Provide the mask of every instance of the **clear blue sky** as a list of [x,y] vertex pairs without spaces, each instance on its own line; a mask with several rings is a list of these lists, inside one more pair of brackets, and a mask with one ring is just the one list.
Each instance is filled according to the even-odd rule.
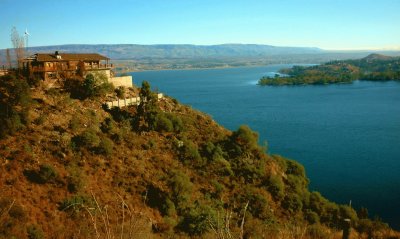
[[10,34],[13,25],[22,35],[27,27],[30,34],[29,46],[37,46],[67,44],[117,44],[121,43],[140,44],[194,44],[207,45],[229,43],[245,43],[266,44],[282,46],[307,46],[328,49],[365,49],[390,48],[400,50],[400,0],[240,0],[101,0],[0,0],[0,49],[11,47]]

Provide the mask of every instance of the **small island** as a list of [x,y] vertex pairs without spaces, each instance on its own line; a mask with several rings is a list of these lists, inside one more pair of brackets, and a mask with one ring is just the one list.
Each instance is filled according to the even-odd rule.
[[294,66],[290,68],[280,70],[281,75],[276,74],[274,77],[264,76],[258,82],[259,85],[270,85],[274,86],[287,85],[315,85],[341,83],[350,83],[356,80],[384,81],[393,80],[400,80],[400,57],[393,57],[376,54],[371,54],[364,58],[353,60],[332,61],[324,64],[311,66]]

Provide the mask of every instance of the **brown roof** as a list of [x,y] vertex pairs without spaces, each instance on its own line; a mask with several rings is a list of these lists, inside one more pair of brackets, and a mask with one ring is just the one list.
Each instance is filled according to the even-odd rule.
[[57,59],[57,58],[56,54],[52,53],[37,53],[36,55],[35,53],[36,59],[36,60],[41,62],[54,61],[93,61],[108,60],[110,59],[106,57],[96,53],[61,53],[57,54],[60,55],[62,59]]

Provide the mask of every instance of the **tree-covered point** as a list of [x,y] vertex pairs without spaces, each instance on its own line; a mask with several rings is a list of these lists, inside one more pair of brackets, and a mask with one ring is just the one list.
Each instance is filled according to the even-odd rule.
[[383,81],[392,80],[400,80],[400,57],[392,57],[375,54],[372,54],[362,59],[352,60],[332,61],[324,64],[305,67],[306,66],[294,66],[291,68],[279,70],[286,76],[275,75],[275,77],[271,77],[265,76],[260,79],[258,83],[260,85],[298,85],[319,84],[350,83],[356,79],[363,80]]

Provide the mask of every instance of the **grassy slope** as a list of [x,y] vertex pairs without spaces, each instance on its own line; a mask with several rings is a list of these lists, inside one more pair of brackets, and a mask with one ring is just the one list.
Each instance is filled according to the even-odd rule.
[[[339,231],[340,221],[344,216],[358,217],[352,209],[331,203],[316,194],[310,194],[302,166],[278,156],[273,156],[263,153],[263,149],[256,145],[257,136],[245,127],[233,133],[220,126],[208,116],[167,98],[159,102],[160,109],[177,117],[182,121],[183,129],[170,132],[152,130],[139,133],[128,121],[136,114],[136,109],[115,113],[112,122],[105,128],[105,118],[112,118],[111,113],[102,109],[100,100],[72,100],[67,93],[56,90],[47,91],[37,87],[32,93],[34,103],[30,110],[31,123],[23,130],[0,140],[0,238],[28,238],[70,238],[95,238],[96,234],[104,238],[122,237],[127,238],[180,238],[193,237],[216,238],[227,237],[227,230],[236,238],[240,237],[242,217],[246,210],[243,234],[248,238],[303,238],[342,238]],[[102,142],[112,139],[111,151],[98,151],[99,145],[77,147],[75,137],[89,131],[93,132],[91,140],[95,142],[97,136]],[[369,221],[376,235],[397,235],[382,224]],[[228,221],[231,225],[225,229],[222,225]],[[354,238],[359,234],[353,231]]]

